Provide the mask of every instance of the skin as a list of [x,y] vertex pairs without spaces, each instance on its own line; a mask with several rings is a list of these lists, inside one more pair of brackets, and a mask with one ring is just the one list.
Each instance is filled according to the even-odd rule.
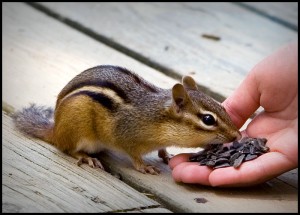
[[263,107],[264,111],[260,113],[250,122],[245,131],[242,131],[243,136],[258,137],[264,137],[268,139],[267,145],[271,151],[251,161],[245,162],[237,169],[231,167],[221,168],[213,170],[205,166],[201,166],[196,162],[187,162],[190,154],[180,154],[172,158],[169,163],[172,170],[172,176],[176,182],[190,183],[210,186],[231,187],[244,187],[259,184],[271,179],[283,173],[298,167],[298,40],[281,48],[263,60],[254,67],[233,94],[224,101],[223,105],[238,128],[240,128],[252,114],[256,111],[259,106]]

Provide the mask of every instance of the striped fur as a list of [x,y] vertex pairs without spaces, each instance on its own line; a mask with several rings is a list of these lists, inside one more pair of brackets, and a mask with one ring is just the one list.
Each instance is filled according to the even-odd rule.
[[[122,67],[102,65],[84,71],[73,78],[60,92],[57,99],[53,123],[53,114],[43,108],[37,108],[33,107],[25,109],[16,118],[17,127],[31,135],[52,143],[61,150],[80,160],[83,158],[88,159],[84,153],[95,153],[104,148],[125,152],[130,156],[136,169],[141,172],[150,171],[152,175],[158,172],[154,169],[147,169],[140,156],[151,151],[174,145],[180,147],[198,147],[210,143],[220,143],[231,141],[241,135],[230,119],[224,108],[208,96],[198,91],[196,84],[191,77],[185,77],[182,84],[177,84],[171,89],[163,89],[151,84],[136,74]],[[215,119],[215,123],[211,124],[203,122],[203,116],[208,114]]]
[[78,84],[74,85],[63,94],[67,95],[72,92],[83,87],[90,87],[88,86],[95,87],[109,89],[113,91],[121,98],[127,103],[129,103],[129,100],[125,92],[119,87],[109,81],[93,80],[86,80],[88,81],[79,82]]
[[73,95],[68,96],[68,98],[71,98],[77,96],[84,95],[89,97],[100,104],[113,112],[115,112],[118,106],[118,104],[114,102],[114,100],[106,95],[101,93],[84,90],[71,94]]

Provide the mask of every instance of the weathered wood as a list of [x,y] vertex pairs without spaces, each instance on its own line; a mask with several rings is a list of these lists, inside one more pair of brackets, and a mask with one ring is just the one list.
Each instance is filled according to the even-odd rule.
[[159,204],[133,189],[129,186],[106,172],[83,165],[81,168],[76,165],[76,160],[59,151],[52,146],[41,141],[26,138],[18,132],[14,131],[14,127],[11,118],[2,113],[2,129],[3,133],[2,144],[2,152],[3,156],[2,165],[3,169],[2,176],[2,212],[105,212],[134,209],[137,208],[158,207]]
[[[169,209],[176,212],[264,212],[298,212],[298,189],[288,184],[284,181],[273,179],[258,186],[246,188],[214,188],[197,185],[191,185],[179,183],[175,183],[172,178],[170,170],[157,156],[154,152],[145,157],[145,161],[151,165],[158,166],[161,170],[160,176],[145,175],[141,174],[133,169],[132,165],[127,157],[117,153],[105,153],[101,154],[101,158],[111,171],[120,174],[122,179],[127,183],[138,189],[153,193]],[[208,201],[205,203],[197,203],[194,198],[204,198]],[[294,175],[295,179],[298,177]]]
[[[177,81],[155,70],[150,68],[131,58],[89,38],[48,17],[43,15],[26,5],[18,3],[4,3],[3,30],[3,102],[3,108],[8,111],[14,111],[19,110],[30,103],[54,107],[57,95],[60,91],[71,79],[84,70],[91,67],[102,64],[109,64],[123,66],[130,69],[152,83],[164,88],[171,88]],[[199,151],[199,149],[183,149],[184,152],[188,152]],[[24,39],[32,43],[29,48],[24,42]],[[81,41],[84,46],[78,45],[77,41]],[[70,38],[76,38],[76,40],[70,41]],[[51,51],[47,51],[49,46],[51,46]],[[182,149],[175,149],[173,151],[181,151]],[[36,23],[32,20],[40,20]],[[25,20],[21,17],[27,17]],[[58,35],[57,32],[63,32]],[[58,29],[55,31],[50,29]],[[76,62],[76,67],[73,63]]]
[[[145,209],[135,210],[139,207],[155,206],[155,203],[129,188],[105,172],[82,165],[81,169],[75,165],[75,159],[67,156],[51,146],[40,141],[26,139],[22,134],[14,131],[11,120],[6,115],[2,115],[3,127],[3,212],[46,212],[96,212],[111,211],[126,212],[135,211],[140,212]],[[113,153],[102,154],[102,159],[110,171],[119,175],[126,182],[135,187],[152,193],[174,211],[197,212],[289,212],[297,212],[297,190],[283,182],[276,179],[255,188],[233,189],[216,189],[199,186],[176,184],[172,179],[169,168],[153,155],[149,155],[146,159],[148,163],[161,167],[162,172],[159,176],[145,175],[135,171],[132,167],[130,161],[122,155]],[[194,198],[204,198],[209,201],[204,204],[195,203]],[[154,208],[155,211],[169,212],[165,209]]]
[[[75,22],[77,26],[98,35],[118,44],[129,53],[132,51],[134,56],[139,55],[141,60],[159,65],[168,70],[181,75],[191,74],[199,84],[226,97],[236,88],[253,66],[280,46],[298,38],[297,32],[290,30],[279,24],[232,3],[181,3],[175,3],[54,3],[39,3],[63,17]],[[217,36],[220,40],[209,39],[203,34]]]
[[279,176],[278,175],[278,179],[283,181],[287,183],[296,188],[298,188],[298,168],[293,170],[292,170],[283,174]]
[[164,208],[149,208],[147,209],[139,209],[133,210],[121,211],[117,211],[115,212],[128,213],[170,213],[172,212]]
[[[116,64],[128,67],[142,75],[148,80],[162,87],[171,87],[175,81],[140,63],[88,37],[21,3],[3,3],[3,101],[17,110],[29,102],[53,106],[58,92],[70,79],[83,70],[97,64]],[[122,180],[131,185],[149,193],[154,193],[155,196],[172,210],[188,212],[235,212],[244,211],[253,212],[260,211],[277,212],[286,211],[293,212],[297,211],[297,190],[292,186],[276,179],[255,188],[235,189],[219,189],[200,186],[186,185],[174,183],[169,167],[163,164],[154,152],[146,157],[147,162],[160,167],[162,171],[161,176],[144,175],[134,170],[127,157],[111,153],[105,154],[101,158],[108,169],[122,175]],[[44,163],[48,165],[40,171],[50,173],[40,180],[49,180],[55,178],[62,180],[67,187],[74,187],[74,184],[83,186],[79,179],[83,175],[96,176],[99,181],[103,173],[98,173],[86,166],[82,166],[84,173],[77,177],[69,170],[73,169],[75,160],[59,152],[54,148],[39,141],[30,140],[19,134],[16,140],[6,139],[12,145],[4,150],[14,152],[15,158],[21,158],[16,168],[10,167],[18,175],[26,179],[18,183],[28,183],[30,188],[31,183],[25,167],[29,166],[34,171],[41,167],[35,164]],[[3,186],[3,191],[10,200],[27,198],[18,193],[14,193]],[[88,203],[91,199],[74,191],[69,189],[69,192],[62,193],[60,197],[70,194],[71,198],[85,199]],[[98,193],[94,189],[98,181],[88,179],[85,189],[92,194]],[[39,201],[44,201],[45,205],[53,211],[61,206],[41,197]],[[52,187],[51,191],[38,189],[34,196],[41,194],[49,198],[54,196]],[[122,198],[131,198],[123,195],[121,196],[115,195],[107,205],[117,203]],[[19,211],[21,209],[9,203],[3,205],[11,211]],[[195,203],[194,198],[204,197],[209,201],[204,204]],[[9,173],[7,168],[3,178],[12,181]],[[122,189],[110,181],[106,180],[109,186]],[[56,174],[60,167],[65,170],[65,174]],[[25,169],[17,170],[20,161]],[[131,208],[126,207],[125,211],[135,211],[135,207]],[[33,144],[21,145],[19,138],[24,142]],[[8,166],[11,160],[6,159],[4,164]],[[38,153],[42,146],[45,154]],[[58,161],[65,160],[64,164],[60,166]],[[36,154],[33,158],[27,155],[32,153]],[[7,133],[15,133],[10,128]],[[30,206],[34,200],[28,199]],[[114,195],[108,192],[108,196]],[[29,161],[35,159],[34,163]],[[64,204],[73,204],[68,202]]]
[[139,62],[100,43],[76,31],[61,23],[56,21],[24,4],[16,3],[3,3],[3,45],[2,49],[3,57],[3,101],[13,106],[17,110],[32,102],[43,105],[54,107],[57,95],[64,86],[77,74],[88,68],[103,64],[108,64],[122,66],[134,71],[150,82],[155,80],[157,85],[164,88],[171,88],[177,81],[144,65]]
[[254,11],[258,12],[263,15],[264,14],[269,17],[278,22],[289,27],[296,29],[298,29],[298,2],[243,2],[242,5],[246,5],[250,9]]

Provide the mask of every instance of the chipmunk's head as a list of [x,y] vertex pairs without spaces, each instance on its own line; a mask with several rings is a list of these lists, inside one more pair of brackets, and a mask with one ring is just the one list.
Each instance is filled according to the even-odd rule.
[[173,125],[170,125],[170,132],[174,134],[181,147],[197,147],[209,144],[224,143],[231,142],[242,137],[239,131],[233,123],[223,106],[212,98],[198,90],[197,86],[193,78],[185,75],[182,80],[182,84],[175,84],[172,89],[172,101],[168,108],[168,113],[172,120]]

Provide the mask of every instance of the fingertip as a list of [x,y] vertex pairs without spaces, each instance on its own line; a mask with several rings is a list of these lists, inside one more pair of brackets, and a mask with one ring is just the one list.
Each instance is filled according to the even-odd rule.
[[181,172],[183,168],[184,167],[180,167],[180,163],[179,165],[176,165],[172,171],[172,175],[173,179],[177,182],[182,182],[181,177]]
[[222,168],[214,170],[210,175],[208,179],[212,187],[225,186],[234,186],[235,184],[237,185],[240,180],[240,176],[237,171],[234,167],[225,167],[227,168]]
[[205,166],[201,166],[197,163],[193,162],[184,162],[180,164],[179,164],[173,169],[172,174],[173,179],[177,182],[189,183],[206,185],[210,185],[209,180],[208,181],[210,172],[211,174],[211,169]]
[[191,154],[189,153],[181,153],[183,154],[179,154],[173,157],[169,160],[169,165],[172,170],[173,168],[181,163],[186,162],[188,161]]

